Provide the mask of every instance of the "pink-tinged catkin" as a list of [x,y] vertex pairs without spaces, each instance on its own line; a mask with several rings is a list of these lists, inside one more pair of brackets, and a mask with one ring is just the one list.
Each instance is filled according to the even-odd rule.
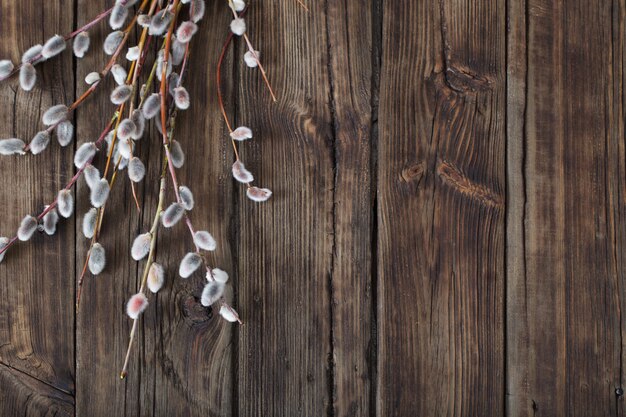
[[38,225],[37,219],[33,216],[27,215],[22,220],[19,227],[17,232],[17,236],[20,241],[28,241],[32,236],[37,229]]
[[162,213],[161,220],[163,226],[167,228],[171,228],[181,220],[183,216],[185,211],[181,204],[177,203],[173,203]]
[[128,11],[126,7],[120,4],[116,4],[113,9],[109,17],[109,23],[110,27],[114,30],[120,29],[122,27],[128,16]]
[[[0,250],[4,249],[8,245],[10,240],[8,238],[4,237],[0,237]],[[6,252],[7,251],[5,251],[0,254],[0,263],[2,262],[5,256]]]
[[113,55],[121,43],[124,37],[124,33],[120,31],[114,31],[108,35],[105,39],[103,46],[104,52],[108,55]]
[[131,115],[131,119],[135,126],[135,130],[132,135],[131,135],[133,139],[138,140],[143,136],[145,128],[145,119],[141,110],[135,109]]
[[95,235],[95,231],[97,219],[98,212],[96,208],[92,208],[84,215],[82,223],[82,230],[83,234],[86,238],[91,239]]
[[225,284],[218,282],[214,281],[206,284],[203,290],[201,297],[201,304],[206,307],[209,307],[221,298],[224,292]]
[[198,30],[198,26],[194,23],[190,21],[186,21],[181,23],[178,28],[176,34],[178,41],[182,43],[186,43],[190,42],[192,38]]
[[127,71],[120,64],[116,64],[111,67],[111,74],[113,75],[115,82],[119,85],[124,85],[126,81],[127,75]]
[[129,160],[128,167],[128,173],[129,179],[133,182],[137,183],[142,181],[145,176],[145,167],[142,161],[137,157],[133,157]]
[[256,202],[262,202],[266,201],[270,198],[272,194],[271,190],[265,188],[251,187],[247,189],[247,194],[248,198]]
[[70,121],[66,120],[56,125],[55,131],[58,143],[63,147],[67,146],[73,141],[74,133],[74,126]]
[[179,268],[179,275],[183,278],[189,278],[202,264],[202,257],[197,253],[189,252],[191,253],[187,253],[181,262]]
[[173,139],[170,145],[170,153],[173,166],[178,169],[184,165],[185,157],[184,153],[181,146],[179,142]]
[[227,282],[229,278],[228,274],[224,270],[217,268],[212,268],[210,276],[207,272],[207,280],[211,281],[213,280],[218,282],[225,283]]
[[131,319],[135,320],[145,311],[148,306],[148,301],[146,296],[142,293],[137,293],[130,298],[127,304],[126,309],[127,314]]
[[254,55],[251,51],[247,51],[244,55],[244,61],[247,66],[251,68],[254,68],[258,66],[258,61],[260,58],[260,51],[254,51]]
[[67,119],[67,116],[69,111],[68,107],[62,104],[58,104],[60,105],[55,105],[51,107],[43,113],[42,120],[43,124],[49,126],[55,125]]
[[[43,48],[43,45],[39,44],[36,44],[24,52],[21,58],[21,63],[23,64],[30,63],[34,63],[35,59],[39,56],[40,56]],[[40,58],[43,59],[43,57]]]
[[251,172],[247,170],[244,164],[240,161],[237,161],[233,164],[232,169],[233,177],[238,181],[246,184],[252,182],[254,178]]
[[241,18],[236,18],[231,21],[230,28],[233,33],[238,36],[242,36],[245,32],[246,31],[246,27],[245,20]]
[[14,64],[9,60],[0,60],[0,79],[3,79],[10,75],[14,69]]
[[33,138],[29,144],[29,148],[32,154],[36,155],[42,152],[46,149],[49,144],[50,140],[50,134],[46,131],[39,131]]
[[84,168],[85,164],[91,161],[95,155],[97,149],[96,145],[92,142],[88,142],[81,145],[76,152],[74,158],[74,162],[75,166],[79,169]]
[[216,248],[216,241],[210,233],[206,231],[198,231],[194,233],[193,238],[195,245],[201,249],[209,251],[214,251]]
[[179,189],[179,194],[182,206],[183,206],[186,211],[191,211],[195,205],[195,202],[193,194],[191,190],[186,186],[180,186]]
[[250,128],[243,126],[236,128],[234,131],[230,133],[231,138],[238,141],[242,141],[253,138],[252,130]]
[[84,31],[76,36],[73,42],[73,51],[74,55],[78,58],[83,58],[89,49],[90,43],[90,38],[88,32]]
[[221,306],[219,313],[225,320],[231,322],[235,322],[239,321],[239,317],[236,314],[232,308],[233,307],[229,308],[225,306]]
[[55,234],[57,225],[59,218],[58,214],[56,209],[51,209],[43,218],[43,229],[46,234],[51,236]]
[[190,104],[190,99],[188,91],[182,86],[174,89],[174,99],[176,107],[181,110],[185,110],[189,108]]
[[132,92],[132,88],[128,85],[120,85],[113,90],[110,96],[111,102],[116,105],[120,105],[126,102],[130,97]]
[[165,273],[164,269],[160,264],[156,263],[152,263],[149,270],[148,274],[147,283],[148,289],[153,293],[157,293],[163,286],[165,279]]
[[153,93],[144,101],[142,109],[143,109],[143,114],[146,119],[151,119],[156,116],[159,112],[161,102],[159,93]]
[[130,138],[133,132],[135,131],[136,127],[133,121],[129,119],[125,119],[120,122],[120,123],[117,130],[118,137],[122,140],[126,140]]
[[21,139],[13,138],[8,139],[4,139],[0,140],[0,155],[4,155],[6,156],[19,154],[20,155],[25,155],[24,149],[26,145]]
[[55,35],[48,39],[43,46],[41,53],[42,56],[47,59],[51,58],[59,54],[66,49],[66,42],[63,36],[59,35]]
[[110,187],[108,182],[104,177],[97,182],[91,190],[90,197],[91,204],[95,207],[99,208],[103,206],[107,200],[110,192]]
[[72,214],[74,209],[74,200],[71,191],[66,189],[64,189],[58,192],[57,199],[57,207],[60,215],[65,218],[69,218]]
[[134,260],[138,261],[142,259],[147,256],[150,250],[152,236],[149,232],[147,233],[141,234],[136,237],[133,243],[131,250],[131,255]]
[[88,186],[90,190],[94,188],[100,180],[101,178],[99,170],[95,166],[88,164],[83,171],[83,175]]
[[99,243],[94,243],[91,249],[89,256],[89,260],[88,265],[90,272],[94,275],[99,275],[104,269],[106,265],[106,255],[104,247]]
[[190,18],[193,22],[198,23],[204,16],[206,8],[206,5],[204,0],[192,0],[190,16]]
[[19,81],[21,88],[25,91],[31,91],[34,87],[36,83],[37,78],[37,74],[34,66],[30,63],[26,63],[21,66],[19,74]]

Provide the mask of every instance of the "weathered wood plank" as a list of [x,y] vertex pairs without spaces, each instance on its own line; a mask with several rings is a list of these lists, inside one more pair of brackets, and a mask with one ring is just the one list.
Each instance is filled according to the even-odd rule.
[[623,305],[624,259],[624,195],[623,79],[624,11],[622,2],[576,1],[565,4],[536,0],[526,2],[525,18],[520,4],[513,5],[522,13],[512,13],[513,42],[525,37],[526,62],[514,62],[509,67],[509,79],[516,89],[508,103],[517,121],[509,136],[510,152],[509,186],[513,186],[508,231],[508,247],[515,250],[516,258],[508,259],[510,322],[517,320],[508,330],[509,362],[508,413],[515,416],[540,415],[605,416],[623,413],[623,400],[616,401],[615,390],[621,384],[621,312]]
[[378,26],[371,1],[328,1],[326,10],[333,114],[335,175],[333,220],[334,224],[334,243],[331,281],[334,412],[334,416],[369,416],[370,412],[373,369],[372,365],[376,347],[372,332],[373,306],[376,302],[372,298],[372,234],[373,202],[371,161],[372,145],[372,101],[373,65],[378,59],[371,54],[378,53],[373,40],[374,28]]
[[[74,286],[72,276],[74,257],[73,249],[74,221],[66,221],[59,224],[57,236],[51,237],[39,232],[27,243],[20,243],[10,250],[0,267],[0,357],[2,395],[0,406],[3,415],[14,415],[12,410],[20,410],[32,416],[57,402],[46,396],[56,389],[70,393],[74,392],[74,331],[73,308]],[[38,156],[2,157],[0,164],[0,175],[2,179],[0,235],[13,237],[22,218],[27,214],[38,215],[71,176],[71,150],[61,149],[54,139],[48,149]],[[67,54],[38,66],[39,79],[35,88],[29,93],[18,88],[17,76],[0,84],[0,100],[4,109],[0,114],[0,138],[19,137],[27,141],[43,128],[40,119],[42,112],[53,104],[64,103],[73,100],[74,88],[71,57]],[[34,1],[0,1],[0,57],[19,63],[23,51],[57,33],[65,33],[71,30],[73,14],[73,1],[44,2]],[[67,415],[73,414],[73,404],[60,405]]]
[[[148,230],[156,209],[162,151],[161,137],[153,126],[138,144],[138,154],[147,166],[148,174],[137,190],[143,209],[139,216],[136,211],[124,171],[112,193],[104,228],[102,242],[109,251],[111,264],[102,276],[87,279],[83,302],[91,307],[82,309],[78,321],[78,385],[97,386],[98,390],[82,390],[77,395],[77,410],[80,415],[213,416],[232,415],[232,326],[209,312],[198,302],[205,280],[201,274],[184,281],[178,275],[178,264],[186,252],[192,249],[189,233],[182,223],[173,230],[159,230],[156,260],[167,268],[167,284],[157,297],[152,298],[140,324],[127,379],[120,382],[119,375],[132,322],[125,314],[124,307],[128,297],[137,291],[143,264],[136,264],[130,257],[130,245],[137,233]],[[230,271],[229,222],[232,207],[230,169],[231,147],[219,138],[225,136],[217,104],[214,81],[215,68],[229,20],[228,10],[223,3],[209,2],[204,20],[192,44],[192,62],[186,83],[192,95],[192,108],[180,115],[175,134],[186,152],[186,164],[178,173],[180,182],[189,186],[195,193],[196,207],[189,215],[197,228],[210,230],[221,246],[209,259]],[[94,100],[91,108],[86,109],[79,119],[79,129],[83,138],[93,138],[111,115],[113,107],[102,100]],[[105,62],[97,53],[91,61],[85,60],[78,68],[78,79]],[[84,259],[86,240],[79,236],[79,263]],[[85,1],[92,10],[104,8],[108,2]],[[168,185],[168,204],[174,199],[170,181]],[[93,114],[99,114],[98,123],[93,123]],[[101,45],[101,37],[94,40],[94,45]],[[214,23],[224,21],[223,27]]]
[[381,72],[378,163],[379,383],[377,407],[379,415],[465,415],[503,415],[503,328],[505,177],[504,153],[505,111],[505,1],[431,1],[422,2],[383,2],[383,51]]
[[[334,147],[329,104],[330,95],[328,75],[326,20],[324,2],[307,2],[312,12],[306,13],[294,2],[271,1],[254,3],[248,14],[248,32],[261,52],[279,101],[273,104],[258,72],[241,66],[240,98],[237,122],[252,127],[256,138],[244,144],[241,154],[244,162],[254,173],[258,183],[275,191],[273,198],[265,204],[256,204],[247,199],[243,187],[236,188],[238,221],[237,275],[238,305],[245,324],[239,329],[237,411],[239,416],[324,416],[331,406],[330,367],[331,358],[329,289],[332,266],[333,234],[333,171]],[[241,61],[244,51],[240,47],[235,58]]]

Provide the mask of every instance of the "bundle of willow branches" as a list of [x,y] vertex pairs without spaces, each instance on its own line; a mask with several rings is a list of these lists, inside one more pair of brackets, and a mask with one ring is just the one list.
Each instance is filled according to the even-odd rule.
[[[135,184],[142,181],[145,175],[145,165],[134,153],[135,143],[142,138],[147,123],[153,120],[160,135],[158,139],[164,149],[159,187],[158,207],[150,229],[136,237],[131,249],[132,259],[145,262],[140,287],[127,301],[126,312],[133,322],[121,378],[126,376],[131,349],[141,314],[147,307],[150,293],[156,293],[163,287],[165,279],[164,267],[155,261],[155,247],[160,226],[168,229],[182,222],[188,230],[196,250],[185,255],[179,266],[179,276],[186,278],[199,271],[205,274],[207,282],[201,296],[202,306],[216,308],[226,321],[241,323],[237,313],[223,298],[229,276],[227,272],[209,265],[204,251],[215,251],[217,243],[208,231],[196,230],[188,214],[194,207],[194,197],[190,188],[180,183],[176,172],[185,162],[183,147],[174,137],[177,113],[190,107],[190,96],[183,83],[188,67],[192,40],[205,11],[205,0],[117,0],[113,7],[101,13],[84,26],[64,36],[55,34],[42,45],[36,45],[25,51],[18,65],[8,60],[0,60],[0,81],[18,74],[21,89],[31,91],[37,83],[36,65],[62,53],[70,43],[76,58],[83,58],[90,48],[89,31],[105,19],[113,31],[106,36],[102,50],[111,57],[102,71],[89,73],[84,80],[89,88],[72,103],[54,105],[45,111],[42,118],[43,128],[28,142],[18,138],[0,139],[0,154],[15,157],[41,154],[48,148],[54,136],[62,148],[74,141],[74,127],[69,119],[71,114],[97,90],[109,74],[115,81],[116,86],[110,93],[110,101],[115,106],[110,120],[96,140],[86,142],[78,147],[74,156],[75,175],[57,194],[55,199],[38,214],[25,216],[14,236],[0,238],[0,263],[10,247],[20,241],[28,241],[36,231],[54,235],[60,217],[69,218],[74,212],[73,186],[82,176],[90,191],[91,208],[82,216],[82,232],[91,242],[77,286],[77,307],[86,271],[96,276],[104,271],[107,257],[105,248],[99,241],[105,208],[110,191],[119,173],[125,168],[136,203]],[[219,89],[220,68],[226,48],[233,36],[243,37],[247,50],[243,58],[248,67],[258,68],[275,102],[276,98],[260,61],[260,54],[246,34],[246,25],[242,15],[246,6],[243,0],[223,0],[233,13],[228,38],[218,64],[217,72],[219,104],[234,148],[233,178],[245,185],[248,199],[262,203],[271,197],[271,190],[253,185],[254,177],[239,158],[238,143],[252,138],[252,130],[245,126],[233,127],[227,117]],[[128,46],[131,32],[137,27],[141,28],[136,45]],[[169,184],[173,189],[176,200],[168,204],[165,200],[165,191]],[[105,164],[100,169],[93,165],[96,154],[105,153]],[[159,47],[153,62],[148,62],[151,41]],[[143,85],[138,81],[146,68],[149,72]]]

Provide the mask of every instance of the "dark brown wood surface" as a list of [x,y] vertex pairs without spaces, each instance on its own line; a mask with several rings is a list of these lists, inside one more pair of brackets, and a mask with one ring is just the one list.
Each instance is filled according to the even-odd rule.
[[[247,14],[248,32],[260,50],[279,101],[273,104],[258,72],[243,65],[244,44],[238,39],[226,55],[223,71],[225,105],[235,124],[252,126],[256,137],[241,146],[241,156],[260,184],[275,192],[267,204],[252,203],[229,173],[234,156],[216,98],[215,70],[231,17],[224,1],[208,1],[206,16],[193,42],[192,64],[185,82],[192,94],[192,107],[180,115],[175,134],[188,155],[178,180],[194,188],[197,207],[189,214],[196,227],[212,231],[220,245],[209,261],[230,272],[234,290],[229,296],[245,325],[231,325],[198,304],[204,278],[179,279],[176,264],[192,246],[184,227],[160,231],[156,259],[167,266],[167,283],[142,316],[127,380],[118,379],[132,322],[124,313],[125,302],[138,287],[143,265],[131,260],[129,248],[136,234],[147,230],[155,213],[162,146],[153,125],[136,147],[149,172],[137,189],[142,212],[136,210],[128,181],[122,174],[108,202],[101,240],[110,261],[102,276],[87,275],[81,305],[75,310],[76,283],[89,247],[79,228],[89,202],[83,179],[76,188],[77,215],[61,223],[56,237],[37,234],[31,242],[13,247],[0,267],[0,416],[339,416],[623,416],[624,345],[622,312],[626,304],[626,154],[624,120],[626,4],[623,0],[537,0],[305,1],[308,13],[295,1],[252,1]],[[74,174],[73,149],[98,135],[114,111],[105,94],[95,94],[74,114],[78,144],[62,149],[54,143],[42,156],[0,157],[0,235],[11,235],[25,214],[38,212]],[[66,54],[41,65],[36,89],[26,94],[13,78],[0,84],[0,137],[31,137],[39,128],[42,111],[52,104],[71,101],[85,90],[84,76],[108,61],[98,49],[108,31],[103,24],[92,32],[92,51],[81,61]],[[56,33],[68,33],[114,3],[110,0],[0,1],[0,57],[18,61],[22,51]]]

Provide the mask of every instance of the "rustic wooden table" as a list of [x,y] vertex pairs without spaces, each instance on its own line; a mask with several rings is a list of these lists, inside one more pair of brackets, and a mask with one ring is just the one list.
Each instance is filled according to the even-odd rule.
[[[168,268],[168,283],[143,315],[127,381],[118,379],[131,323],[124,311],[125,301],[137,288],[141,267],[130,258],[129,246],[136,234],[148,227],[155,210],[161,148],[153,126],[138,148],[143,161],[149,161],[147,178],[138,188],[143,211],[136,212],[126,179],[113,189],[101,241],[109,250],[110,264],[101,276],[87,278],[79,312],[74,307],[76,284],[88,247],[76,218],[63,222],[56,237],[39,236],[12,249],[0,268],[0,415],[153,416],[578,416],[623,415],[624,308],[626,301],[626,217],[625,76],[626,6],[623,0],[486,0],[360,1],[306,0],[310,14],[290,0],[253,1],[247,17],[249,30],[259,46],[280,101],[272,105],[258,73],[241,65],[242,44],[228,52],[224,80],[228,110],[257,133],[242,152],[259,179],[275,193],[264,206],[250,202],[228,173],[233,154],[216,101],[215,68],[230,17],[223,1],[207,1],[208,11],[196,39],[188,83],[193,105],[178,122],[177,134],[188,154],[180,176],[197,191],[193,221],[212,231],[221,244],[212,259],[233,275],[235,304],[246,324],[231,326],[198,305],[203,278],[176,278],[176,264],[191,246],[182,227],[160,235],[159,258]],[[71,100],[85,90],[84,76],[107,62],[99,49],[106,29],[94,31],[92,52],[78,62],[68,54],[43,64],[36,90],[25,94],[13,79],[0,85],[0,137],[33,137],[43,108]],[[52,146],[41,156],[0,158],[0,235],[12,233],[25,213],[37,213],[73,175],[72,150]],[[18,61],[22,51],[54,34],[69,32],[112,4],[113,0],[0,0],[0,56]],[[79,142],[94,139],[109,119],[113,106],[102,94],[88,101],[75,117]],[[87,211],[86,187],[81,180],[77,190],[79,214]]]

